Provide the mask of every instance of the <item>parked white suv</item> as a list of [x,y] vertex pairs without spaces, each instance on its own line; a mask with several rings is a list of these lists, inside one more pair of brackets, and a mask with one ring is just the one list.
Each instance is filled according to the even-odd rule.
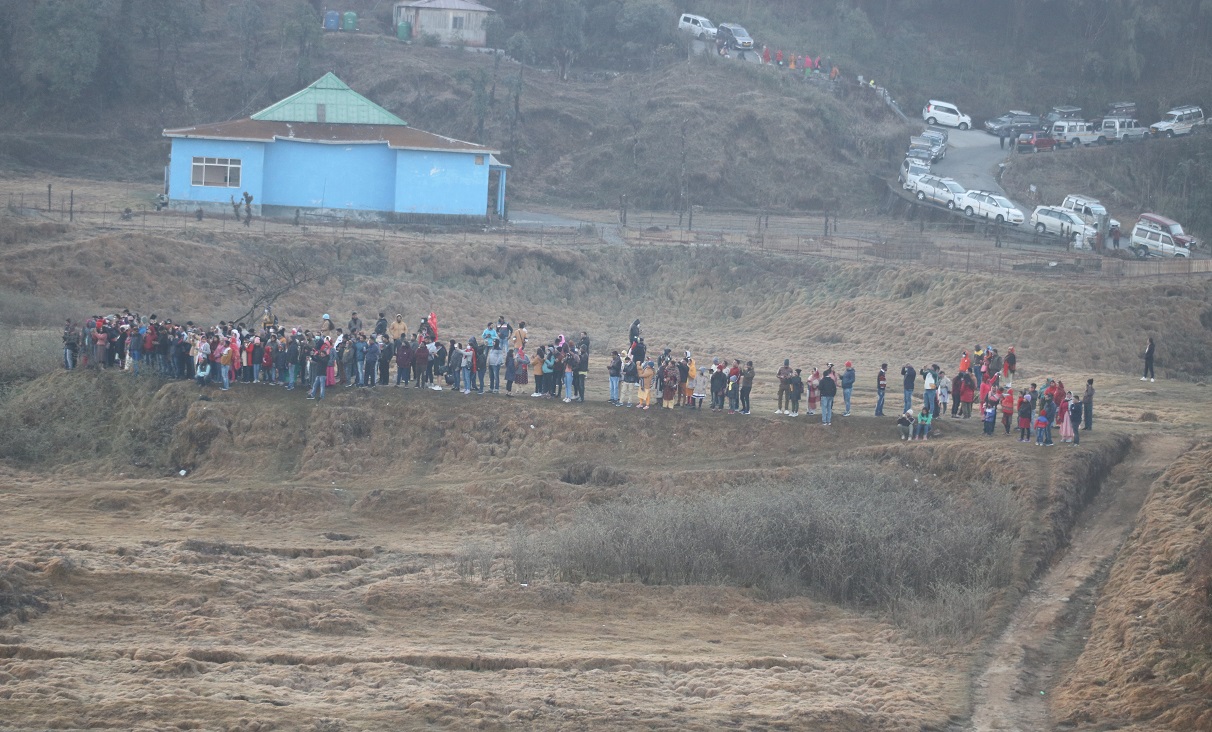
[[1109,142],[1138,142],[1146,139],[1149,131],[1135,119],[1125,118],[1108,117],[1103,119],[1100,130],[1102,138]]
[[912,189],[918,201],[927,201],[943,205],[952,210],[956,209],[962,196],[966,193],[965,189],[952,179],[939,177],[934,175],[924,175],[912,182]]
[[699,40],[715,39],[717,30],[714,24],[710,20],[705,17],[686,13],[681,15],[678,24],[678,30],[689,32],[694,37]]
[[1146,253],[1162,256],[1181,257],[1187,257],[1191,254],[1187,248],[1177,244],[1170,234],[1140,223],[1133,228],[1130,244],[1130,248],[1139,255]]
[[995,220],[999,223],[1008,223],[1016,225],[1023,223],[1024,217],[1022,211],[1016,208],[1012,202],[1000,195],[985,191],[968,191],[961,197],[957,206],[969,217],[978,217]]
[[902,163],[898,177],[898,182],[906,189],[912,189],[915,182],[921,177],[930,173],[930,165],[918,160],[906,158]]
[[1109,217],[1106,208],[1096,199],[1071,193],[1063,201],[1059,207],[1077,215],[1086,223],[1096,228],[1099,216],[1108,216],[1108,224],[1110,228],[1120,227],[1120,221]]
[[1096,233],[1095,229],[1086,223],[1077,215],[1060,207],[1048,206],[1037,206],[1030,218],[1030,223],[1038,234],[1042,234],[1059,236],[1068,239],[1080,234],[1083,240],[1092,240]]
[[1058,145],[1066,145],[1071,148],[1081,145],[1090,145],[1098,142],[1101,134],[1091,123],[1074,119],[1066,119],[1055,122],[1051,128],[1051,132]]
[[1155,136],[1163,136],[1168,138],[1176,136],[1191,134],[1204,126],[1205,120],[1202,108],[1195,106],[1189,106],[1171,109],[1162,120],[1150,126],[1150,133]]
[[950,103],[931,99],[923,109],[922,116],[928,125],[940,125],[956,127],[961,130],[968,130],[971,126],[971,118],[967,115],[961,113],[955,105]]

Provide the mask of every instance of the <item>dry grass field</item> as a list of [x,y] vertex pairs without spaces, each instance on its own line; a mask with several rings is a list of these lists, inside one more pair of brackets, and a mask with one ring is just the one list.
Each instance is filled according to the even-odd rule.
[[[53,361],[56,322],[125,307],[178,320],[217,321],[243,310],[217,275],[268,244],[358,248],[360,265],[288,295],[276,310],[287,322],[314,327],[323,312],[439,313],[445,337],[463,338],[500,314],[530,322],[536,340],[587,329],[595,344],[586,405],[408,389],[334,390],[319,404],[268,386],[238,386],[225,394],[123,373],[57,372],[8,383],[0,405],[0,729],[376,730],[421,728],[951,730],[988,717],[1014,728],[1022,683],[976,692],[1019,601],[1064,580],[1049,569],[1082,539],[1090,503],[1127,468],[1145,511],[1125,550],[1081,570],[1093,588],[1069,621],[1090,624],[1090,645],[1057,656],[1047,717],[1091,730],[1130,721],[1140,729],[1197,730],[1208,721],[1207,607],[1197,590],[1206,579],[1207,448],[1184,450],[1206,437],[1207,282],[1199,279],[1107,286],[1019,276],[959,275],[704,247],[610,247],[586,234],[553,244],[474,233],[348,241],[314,230],[269,237],[208,225],[146,232],[90,224],[31,230],[8,218],[0,262],[1,321],[43,333]],[[1077,446],[1042,448],[980,434],[978,424],[943,419],[941,439],[910,445],[897,440],[892,418],[871,417],[876,364],[953,364],[976,341],[1018,346],[1022,382],[1057,375],[1073,388],[1094,376],[1099,390],[1095,429]],[[607,407],[604,359],[637,316],[652,346],[755,361],[759,372],[752,417]],[[774,417],[772,374],[784,356],[805,367],[852,359],[860,371],[855,413],[828,430],[815,418]],[[583,576],[561,551],[577,526],[615,558],[658,547],[667,566],[680,538],[716,531],[737,543],[680,578],[634,563],[619,576]],[[862,548],[904,541],[906,572],[876,581],[867,569],[851,586],[877,589],[846,595],[821,568],[868,565]],[[991,568],[962,577],[925,564],[963,539],[943,521],[951,515],[993,527],[970,546]],[[896,506],[912,507],[952,545],[931,548],[928,531],[881,534]],[[1138,343],[1151,332],[1159,341],[1159,382],[1136,380]],[[773,527],[755,539],[725,513],[739,507]],[[1165,468],[1148,462],[1162,441],[1182,457],[1145,493]],[[852,555],[830,565],[831,533],[851,539]],[[917,589],[903,580],[913,572],[954,579]],[[1055,628],[1041,628],[1020,640],[1049,649]],[[762,506],[804,506],[775,520]],[[647,520],[608,524],[638,507]],[[771,536],[794,537],[776,552],[765,541]],[[830,494],[857,479],[852,497]],[[893,376],[889,412],[901,401]],[[1027,653],[1023,675],[1041,662]]]

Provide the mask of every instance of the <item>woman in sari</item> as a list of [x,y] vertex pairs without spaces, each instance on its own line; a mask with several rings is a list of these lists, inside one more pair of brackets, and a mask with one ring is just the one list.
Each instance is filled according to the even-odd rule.
[[819,387],[821,376],[819,369],[815,368],[806,383],[807,391],[807,406],[809,415],[814,415],[818,407],[820,396]]

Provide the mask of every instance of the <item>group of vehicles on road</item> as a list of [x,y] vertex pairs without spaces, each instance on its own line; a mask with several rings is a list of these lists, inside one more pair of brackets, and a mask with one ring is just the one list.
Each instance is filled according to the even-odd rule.
[[717,26],[705,17],[688,13],[680,15],[678,23],[678,29],[689,33],[697,40],[703,41],[714,40],[718,45],[731,50],[742,52],[754,49],[754,42],[752,38],[744,28],[738,24],[732,23],[722,23]]
[[[930,99],[921,113],[929,127],[911,138],[897,181],[919,201],[940,206],[967,216],[1013,226],[1028,224],[1038,235],[1062,237],[1078,248],[1088,247],[1096,240],[1102,219],[1107,218],[1109,240],[1119,241],[1121,226],[1095,198],[1075,194],[1067,196],[1059,205],[1038,205],[1028,217],[1004,196],[988,191],[968,190],[953,179],[932,174],[931,166],[946,156],[948,134],[937,125],[969,130],[973,121],[953,103]],[[1119,102],[1108,105],[1105,115],[1092,121],[1083,120],[1081,108],[1060,105],[1041,116],[1017,109],[983,123],[987,132],[1013,141],[1012,149],[1021,152],[1053,151],[1058,147],[1074,147],[1193,134],[1206,126],[1203,110],[1197,106],[1178,107],[1169,111],[1162,120],[1146,128],[1138,123],[1135,103]],[[1188,257],[1201,243],[1184,232],[1179,223],[1158,214],[1144,212],[1132,228],[1126,247],[1138,257],[1155,256]]]
[[[1006,197],[990,191],[969,190],[953,179],[932,174],[928,163],[914,158],[906,158],[901,165],[898,180],[906,191],[910,191],[918,201],[941,206],[969,217],[1012,226],[1027,224],[1039,235],[1056,237],[1072,242],[1075,248],[1089,248],[1096,239],[1101,219],[1107,218],[1109,237],[1116,239],[1122,223],[1109,216],[1106,208],[1095,198],[1071,193],[1058,205],[1038,205],[1028,217]],[[1200,242],[1184,232],[1179,223],[1155,213],[1143,213],[1134,225],[1126,248],[1138,257],[1156,256],[1189,257]]]
[[[984,127],[990,134],[1015,140],[1020,152],[1052,151],[1059,146],[1072,147],[1114,143],[1143,141],[1151,137],[1171,138],[1200,132],[1207,126],[1204,111],[1197,104],[1172,108],[1157,122],[1146,127],[1137,120],[1135,102],[1115,102],[1108,105],[1103,115],[1092,120],[1084,120],[1081,108],[1070,106],[1056,106],[1043,116],[1020,110],[1013,110],[985,122]],[[931,100],[923,107],[922,118],[930,126],[943,125],[965,130],[972,126],[972,119],[950,102]]]

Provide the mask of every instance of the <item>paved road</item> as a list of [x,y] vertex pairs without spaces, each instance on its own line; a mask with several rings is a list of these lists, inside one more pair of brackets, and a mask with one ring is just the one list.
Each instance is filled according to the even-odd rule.
[[[1009,152],[1000,148],[998,138],[981,131],[973,130],[961,131],[948,128],[949,142],[946,158],[932,166],[932,172],[943,177],[950,177],[969,190],[985,190],[1005,195],[997,181],[996,176],[999,164],[1004,161]],[[1027,214],[1031,213],[1019,206]]]

